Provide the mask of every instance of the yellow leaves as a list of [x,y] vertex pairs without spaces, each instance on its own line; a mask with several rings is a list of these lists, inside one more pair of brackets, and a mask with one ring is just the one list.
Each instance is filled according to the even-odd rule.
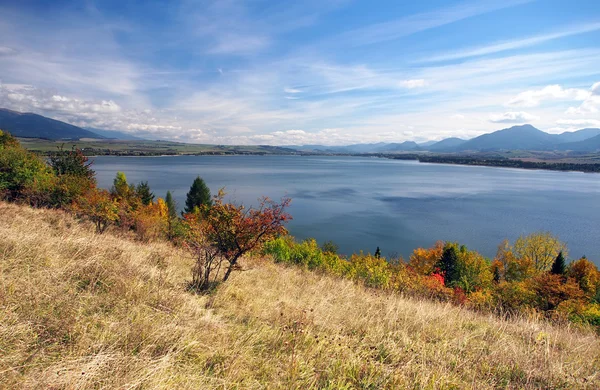
[[540,233],[534,233],[527,236],[520,236],[516,241],[514,247],[514,251],[517,257],[533,266],[536,271],[547,271],[551,268],[552,264],[560,252],[566,257],[567,253],[566,245],[549,233],[544,232]]

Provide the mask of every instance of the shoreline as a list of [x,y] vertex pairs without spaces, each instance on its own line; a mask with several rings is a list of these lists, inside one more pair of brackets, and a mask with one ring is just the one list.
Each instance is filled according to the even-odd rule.
[[157,158],[162,157],[210,156],[219,157],[248,156],[283,156],[306,157],[350,157],[373,158],[383,158],[391,160],[414,161],[423,164],[473,166],[496,168],[528,170],[533,171],[575,172],[588,173],[600,173],[600,163],[596,164],[588,163],[573,163],[542,161],[538,161],[534,162],[517,159],[481,159],[469,157],[449,157],[427,156],[420,158],[418,156],[410,155],[370,154],[330,154],[308,153],[289,154],[281,153],[202,153],[184,154],[181,153],[177,154],[97,154],[85,155],[90,158],[103,157],[153,157]]

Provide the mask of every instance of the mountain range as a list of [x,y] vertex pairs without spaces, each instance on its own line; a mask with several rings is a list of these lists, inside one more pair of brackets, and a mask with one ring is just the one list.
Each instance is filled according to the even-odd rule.
[[114,130],[90,129],[83,128],[36,114],[30,113],[23,113],[1,108],[0,109],[0,129],[5,130],[18,137],[27,138],[38,138],[52,140],[77,140],[89,138],[94,139],[142,140],[142,138],[136,137],[126,133]]
[[[560,134],[550,134],[542,131],[530,125],[526,124],[496,131],[467,140],[453,137],[436,142],[430,141],[418,144],[412,141],[407,141],[400,143],[385,143],[355,144],[343,146],[305,145],[288,146],[288,148],[306,152],[353,154],[371,153],[423,152],[427,151],[441,153],[501,151],[521,150],[536,151],[560,151],[593,152],[600,151],[600,128],[587,128],[571,132],[564,132]],[[30,113],[22,113],[0,108],[0,129],[5,130],[18,137],[29,138],[40,138],[52,140],[77,140],[85,138],[104,139],[135,140],[142,139],[123,132],[114,130],[86,129],[36,114]]]
[[342,153],[346,152],[355,153],[385,153],[417,151],[426,151],[443,153],[504,151],[522,150],[535,151],[566,151],[589,152],[600,151],[600,128],[589,128],[558,134],[548,134],[528,124],[500,130],[467,140],[452,137],[433,143],[428,142],[419,144],[409,141],[401,143],[385,143],[352,145],[339,147],[312,145],[296,147],[298,150]]

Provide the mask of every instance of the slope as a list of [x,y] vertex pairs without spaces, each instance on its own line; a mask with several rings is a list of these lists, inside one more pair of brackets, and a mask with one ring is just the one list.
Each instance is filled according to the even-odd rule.
[[535,128],[530,125],[522,125],[500,130],[479,136],[459,145],[456,149],[460,151],[472,150],[477,151],[504,150],[545,150],[552,149],[559,141],[551,135]]
[[62,212],[35,209],[0,203],[0,349],[0,388],[36,389],[41,388],[175,388],[179,389],[218,388],[384,388],[599,388],[600,338],[594,334],[520,318],[506,319],[477,314],[451,305],[406,299],[397,295],[371,291],[350,282],[297,269],[278,266],[267,260],[246,260],[241,271],[209,296],[198,296],[185,290],[192,261],[185,253],[164,243],[139,243],[111,234],[97,235]]
[[468,141],[455,137],[450,138],[444,139],[429,146],[425,149],[432,151],[442,151],[451,150],[456,148]]
[[5,130],[17,137],[36,138],[40,138],[53,140],[68,139],[95,138],[104,138],[102,136],[76,126],[39,115],[31,113],[22,113],[0,108],[0,129]]
[[562,150],[568,151],[585,152],[591,152],[600,151],[600,135],[577,142],[565,143],[558,145],[557,149]]

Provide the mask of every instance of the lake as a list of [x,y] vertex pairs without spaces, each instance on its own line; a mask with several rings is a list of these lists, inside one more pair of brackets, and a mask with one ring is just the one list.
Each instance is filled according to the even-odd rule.
[[204,156],[120,157],[101,156],[93,158],[99,186],[109,189],[117,171],[125,172],[129,182],[148,181],[156,196],[164,197],[167,190],[171,191],[180,208],[184,206],[186,194],[195,177],[200,174],[214,194],[224,186],[229,198],[246,205],[256,204],[258,198],[264,195],[276,199],[286,196],[293,198],[289,211],[293,218],[287,229],[298,239],[313,237],[321,243],[330,239],[339,245],[341,253],[348,254],[362,250],[373,253],[378,245],[384,255],[399,254],[407,258],[415,247],[430,247],[436,240],[457,241],[493,259],[500,241],[507,238],[513,241],[520,235],[540,231],[550,231],[568,244],[571,259],[584,255],[600,265],[600,174],[527,170],[503,168],[434,164],[376,158],[295,156]]

